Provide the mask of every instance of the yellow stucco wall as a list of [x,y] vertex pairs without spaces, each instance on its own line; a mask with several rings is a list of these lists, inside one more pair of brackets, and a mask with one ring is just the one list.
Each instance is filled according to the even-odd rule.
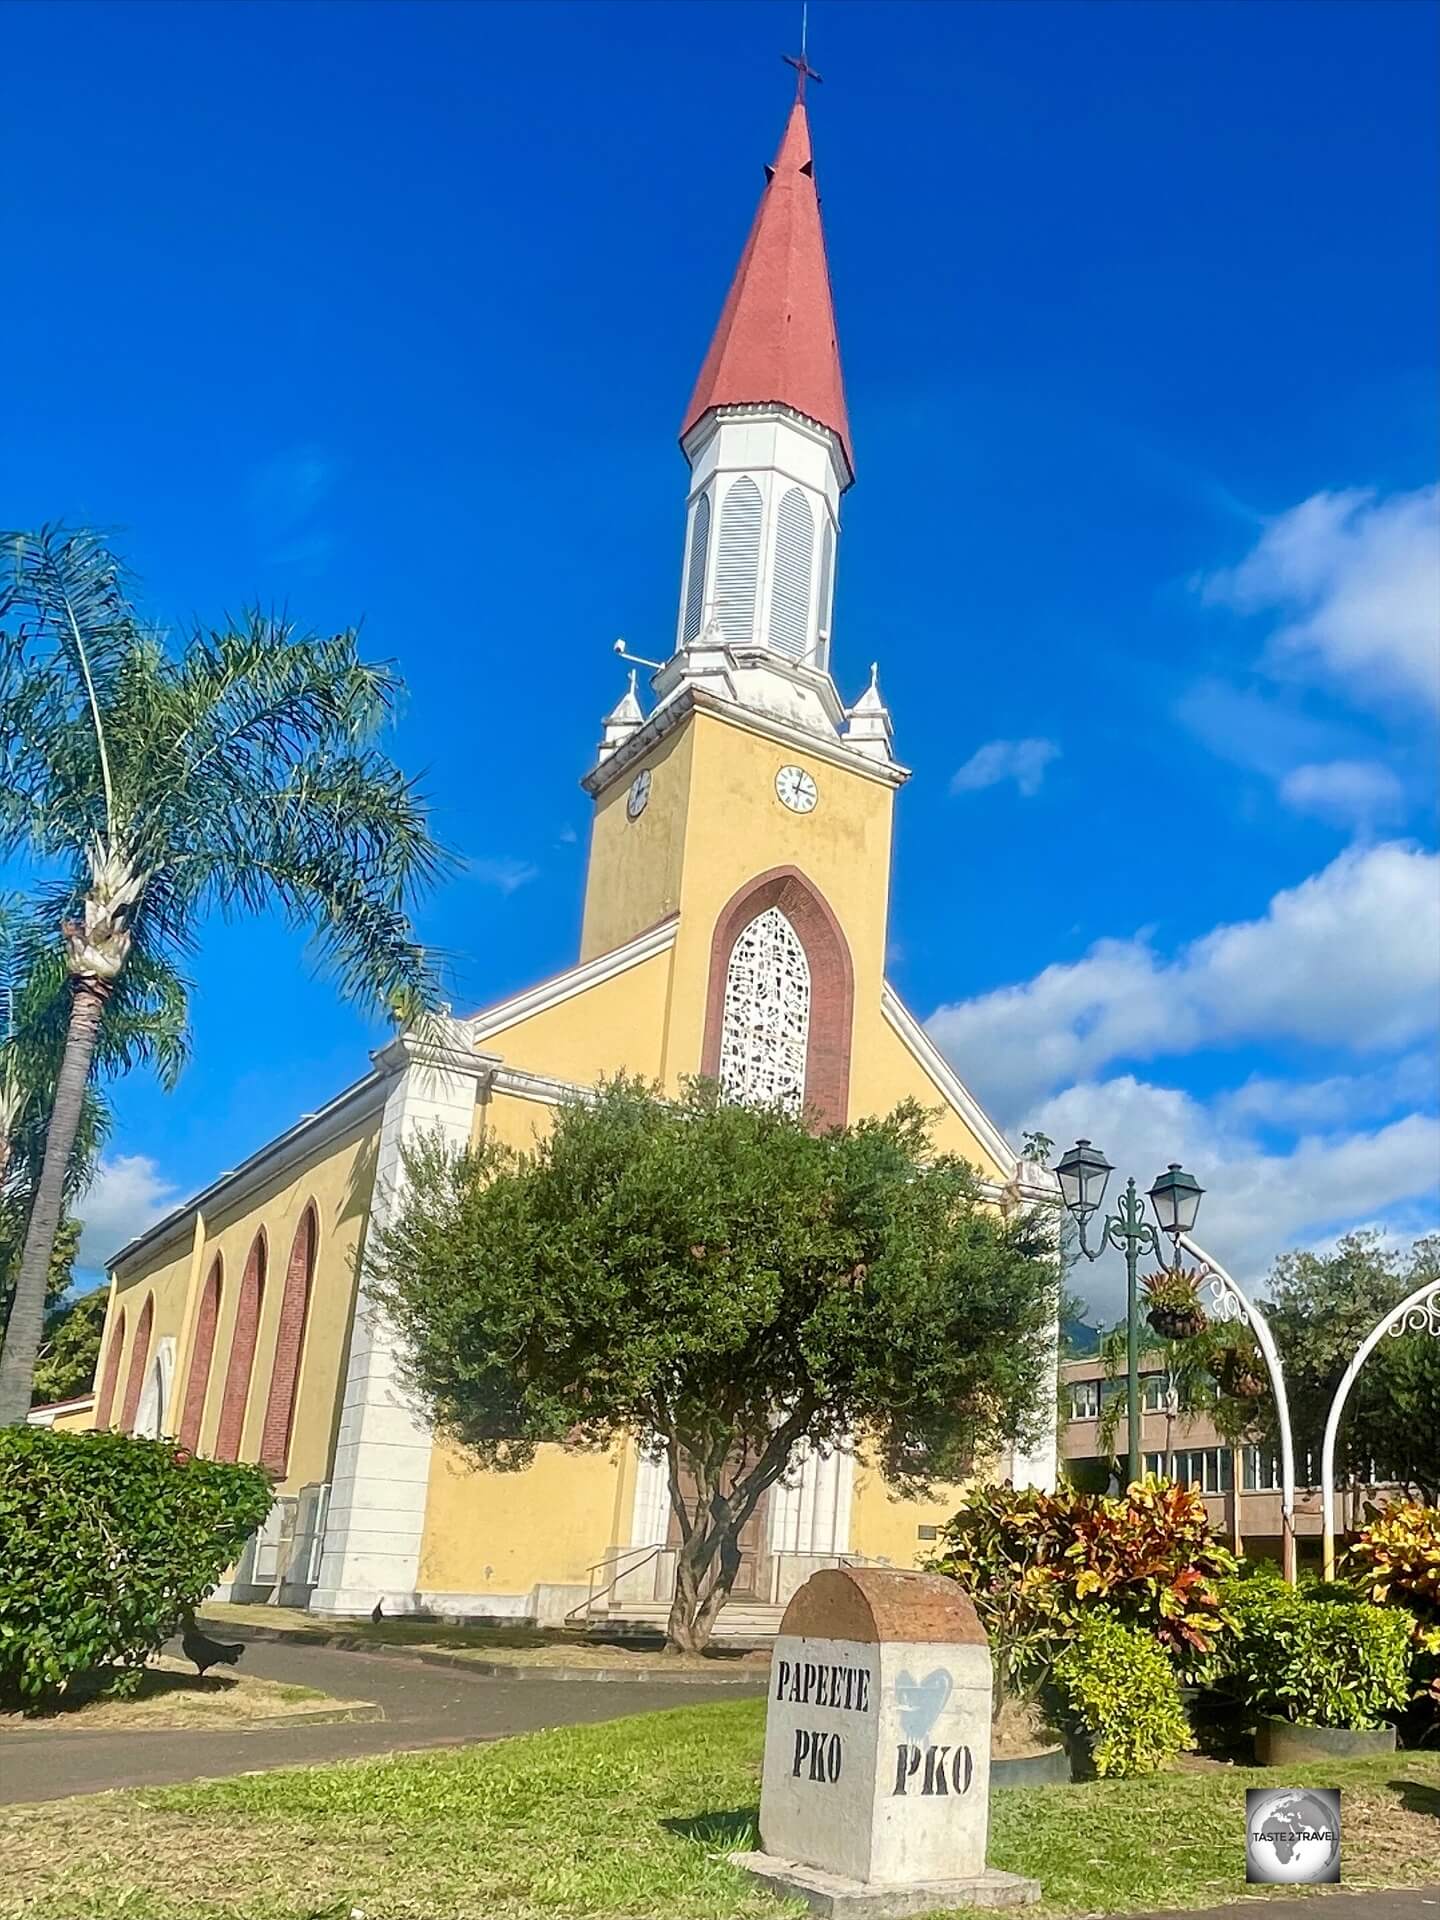
[[984,1177],[1004,1182],[1013,1176],[1013,1164],[1001,1165],[978,1139],[963,1117],[950,1106],[943,1092],[877,1007],[863,1023],[857,1007],[857,1041],[851,1061],[851,1117],[888,1113],[905,1098],[912,1098],[934,1114],[931,1133],[937,1148],[966,1158]]
[[257,1459],[273,1365],[285,1274],[292,1243],[306,1206],[313,1201],[319,1222],[319,1243],[301,1359],[288,1471],[278,1490],[288,1491],[328,1477],[345,1368],[359,1259],[373,1182],[380,1110],[375,1106],[308,1156],[299,1142],[295,1157],[226,1208],[222,1191],[202,1218],[188,1211],[160,1246],[145,1249],[115,1275],[104,1338],[121,1308],[127,1313],[127,1345],[117,1385],[114,1418],[118,1416],[134,1340],[147,1293],[156,1297],[152,1346],[168,1334],[178,1342],[166,1430],[177,1431],[187,1388],[197,1297],[218,1252],[223,1262],[221,1302],[199,1442],[203,1454],[214,1446],[244,1264],[257,1232],[264,1229],[268,1247],[267,1276],[240,1451],[242,1459]]
[[440,1441],[432,1455],[419,1581],[421,1591],[528,1595],[537,1583],[585,1585],[590,1567],[601,1561],[614,1541],[621,1489],[632,1481],[626,1470],[629,1449],[619,1447],[600,1453],[566,1451],[557,1446],[541,1446],[531,1467],[513,1473],[485,1471],[475,1466],[452,1444]]
[[481,1049],[498,1054],[507,1065],[583,1085],[593,1085],[600,1077],[624,1070],[652,1081],[662,1072],[663,1036],[673,957],[668,948],[549,1008],[517,1020],[485,1036]]
[[[686,725],[665,738],[600,796],[593,821],[580,955],[582,962],[614,949],[677,910],[686,851],[685,838],[692,793],[693,731]],[[652,775],[647,805],[636,820],[628,818],[627,803],[632,784],[642,768]]]
[[930,1499],[921,1501],[895,1495],[878,1472],[857,1463],[851,1518],[850,1551],[870,1558],[882,1559],[899,1568],[912,1568],[937,1553],[937,1542],[920,1539],[917,1529],[922,1525],[942,1526],[955,1512],[962,1491],[959,1487],[936,1486]]

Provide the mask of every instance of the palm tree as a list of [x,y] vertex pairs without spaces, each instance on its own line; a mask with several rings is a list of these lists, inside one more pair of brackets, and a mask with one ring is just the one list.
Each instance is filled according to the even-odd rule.
[[203,914],[280,911],[290,924],[310,929],[346,996],[377,998],[402,1022],[425,1015],[437,1002],[432,970],[411,926],[408,906],[445,865],[416,790],[373,742],[402,689],[393,669],[360,660],[353,630],[321,638],[257,611],[222,631],[196,632],[176,658],[136,617],[122,565],[97,533],[48,526],[37,533],[1,535],[0,619],[19,620],[0,645],[0,855],[20,850],[60,867],[67,908],[58,909],[52,932],[68,981],[64,1042],[0,1371],[0,1425],[24,1419],[42,1326],[45,1282],[74,1142],[105,1013],[132,967],[169,965],[192,948]]

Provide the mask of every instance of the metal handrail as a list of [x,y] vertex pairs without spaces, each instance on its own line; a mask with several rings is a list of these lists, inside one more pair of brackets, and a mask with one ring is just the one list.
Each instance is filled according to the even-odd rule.
[[[568,1610],[563,1617],[567,1624],[578,1614],[589,1614],[598,1600],[614,1590],[621,1581],[670,1549],[665,1541],[650,1546],[625,1550],[625,1555],[608,1556],[587,1567],[587,1600]],[[594,1577],[596,1572],[606,1567],[616,1569],[611,1579],[597,1593]],[[619,1562],[627,1556],[636,1554],[641,1556],[631,1564],[621,1567]]]

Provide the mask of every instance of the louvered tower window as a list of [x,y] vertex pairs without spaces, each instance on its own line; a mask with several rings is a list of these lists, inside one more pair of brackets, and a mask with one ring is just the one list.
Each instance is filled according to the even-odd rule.
[[726,640],[732,645],[751,644],[754,637],[762,510],[762,495],[754,480],[745,475],[733,483],[726,494],[721,511],[715,589],[717,611]]
[[698,636],[702,624],[706,568],[708,557],[711,512],[709,494],[701,494],[694,506],[691,523],[682,629],[682,644],[687,644]]
[[770,617],[770,646],[797,661],[809,653],[809,618],[814,536],[812,511],[802,489],[793,485],[782,497],[777,518],[775,560]]
[[816,665],[827,669],[831,634],[834,577],[835,541],[834,527],[827,518],[822,531],[820,573],[817,608],[818,642],[816,653]]
[[759,914],[736,938],[727,967],[718,1079],[725,1097],[740,1103],[777,1106],[797,1112],[804,1102],[811,1001],[811,972],[805,950],[789,919],[774,906]]

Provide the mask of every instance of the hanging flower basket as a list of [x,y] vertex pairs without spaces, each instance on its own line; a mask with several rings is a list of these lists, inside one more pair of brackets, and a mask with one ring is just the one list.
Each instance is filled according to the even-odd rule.
[[1207,1317],[1198,1297],[1199,1273],[1195,1270],[1162,1270],[1146,1277],[1141,1282],[1147,1308],[1147,1319],[1155,1333],[1166,1340],[1195,1338],[1206,1329]]
[[1259,1352],[1252,1347],[1233,1345],[1219,1350],[1207,1360],[1207,1368],[1215,1379],[1220,1390],[1225,1396],[1245,1400],[1252,1400],[1262,1396],[1267,1381]]

